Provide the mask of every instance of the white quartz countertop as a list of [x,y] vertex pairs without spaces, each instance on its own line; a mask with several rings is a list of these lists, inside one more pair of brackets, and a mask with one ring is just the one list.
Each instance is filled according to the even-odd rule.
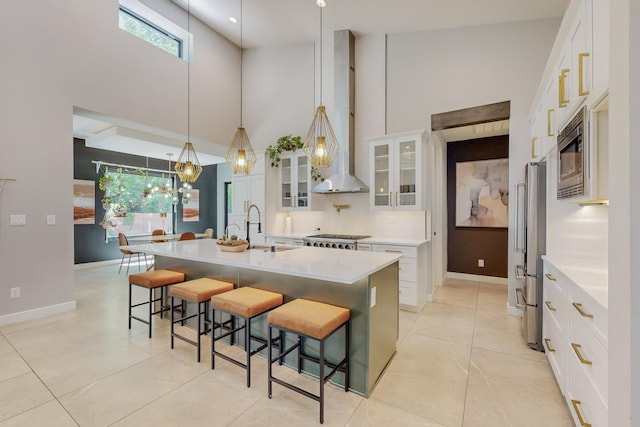
[[557,268],[578,286],[583,289],[605,308],[608,308],[608,267],[606,261],[602,261],[594,259],[548,256],[546,255],[542,257]]
[[399,259],[402,254],[378,253],[363,251],[348,251],[337,249],[305,247],[291,247],[291,250],[272,252],[259,249],[252,249],[241,253],[225,252],[219,249],[215,239],[196,240],[124,246],[122,247],[155,255],[229,266],[328,281],[347,284],[352,284],[390,265]]

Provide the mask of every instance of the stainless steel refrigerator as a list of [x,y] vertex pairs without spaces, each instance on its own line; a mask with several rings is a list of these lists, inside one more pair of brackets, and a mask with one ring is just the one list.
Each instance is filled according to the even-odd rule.
[[523,310],[522,323],[522,329],[524,337],[530,347],[535,350],[544,351],[542,339],[543,270],[542,257],[546,252],[546,162],[535,163],[527,163],[525,170],[525,182],[517,185],[516,190],[516,201],[517,205],[515,246],[516,250],[523,253],[523,264],[516,265],[516,277],[522,280],[523,286],[515,289],[516,293],[516,306]]

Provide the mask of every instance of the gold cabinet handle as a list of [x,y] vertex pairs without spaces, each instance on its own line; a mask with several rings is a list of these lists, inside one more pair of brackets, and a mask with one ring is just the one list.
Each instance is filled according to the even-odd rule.
[[553,307],[551,303],[551,301],[545,301],[545,304],[550,311],[556,311],[556,308]]
[[402,253],[400,254],[404,253],[400,250],[397,250],[385,249],[385,252],[390,253]]
[[586,312],[584,310],[581,303],[578,303],[574,302],[572,304],[581,315],[586,318],[591,318],[595,317],[593,315]]
[[552,339],[546,338],[545,337],[544,341],[548,352],[554,352],[557,350],[553,348],[552,348],[550,344],[551,340]]
[[547,136],[552,137],[554,136],[554,133],[552,131],[551,121],[551,117],[552,113],[556,110],[552,109],[548,109],[547,114]]
[[395,206],[399,206],[399,192],[396,192],[396,202]]
[[537,139],[537,137],[533,137],[531,140],[531,158],[535,158],[537,157],[535,148],[535,144]]
[[584,96],[589,95],[589,91],[588,90],[584,90],[584,66],[583,61],[585,57],[589,57],[589,53],[585,52],[586,53],[580,53],[578,56],[578,63],[579,69],[578,73],[579,79],[578,92],[579,96]]
[[569,103],[571,99],[565,99],[566,79],[567,74],[571,71],[567,68],[561,70],[561,73],[559,77],[559,107],[562,108],[566,107]]
[[572,399],[571,401],[572,405],[580,423],[581,427],[591,427],[593,426],[589,423],[585,422],[578,405],[581,405],[581,401]]
[[393,192],[389,192],[388,195],[389,193],[388,198],[389,196],[388,206],[391,207],[393,206]]
[[548,273],[544,275],[551,281],[557,281],[557,280],[552,274]]
[[586,359],[582,356],[581,351],[581,344],[571,343],[571,345],[576,355],[582,364],[588,365],[592,365],[592,361]]

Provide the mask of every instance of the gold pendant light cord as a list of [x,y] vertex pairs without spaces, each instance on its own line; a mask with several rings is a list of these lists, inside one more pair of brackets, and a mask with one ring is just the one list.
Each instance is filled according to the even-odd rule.
[[187,105],[187,122],[188,126],[187,133],[187,142],[190,142],[190,65],[192,57],[191,46],[190,20],[190,0],[187,0],[187,44],[188,42],[187,51],[188,56],[187,65]]
[[320,46],[319,44],[320,50],[320,95],[319,93],[320,100],[320,104],[321,106],[323,102],[322,98],[323,86],[323,80],[322,76],[323,72],[322,67],[323,67],[323,63],[322,59],[323,55],[322,49],[323,43],[322,19],[322,12],[323,8],[321,6],[320,8]]
[[243,126],[243,53],[244,55],[243,48],[243,2],[244,1],[240,0],[240,51],[241,55],[240,72],[240,114],[240,126]]

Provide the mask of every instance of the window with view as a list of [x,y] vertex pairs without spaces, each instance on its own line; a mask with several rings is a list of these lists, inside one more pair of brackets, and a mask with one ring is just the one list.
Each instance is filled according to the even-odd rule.
[[156,46],[177,57],[183,58],[182,49],[182,41],[181,39],[130,10],[120,5],[119,12],[119,27],[124,30]]
[[106,210],[104,224],[107,234],[107,238],[116,238],[120,232],[128,236],[143,235],[149,235],[153,230],[162,229],[168,234],[173,233],[173,178],[155,176],[118,170],[113,172],[109,171],[105,172],[105,179],[109,182],[103,201],[103,206]]

